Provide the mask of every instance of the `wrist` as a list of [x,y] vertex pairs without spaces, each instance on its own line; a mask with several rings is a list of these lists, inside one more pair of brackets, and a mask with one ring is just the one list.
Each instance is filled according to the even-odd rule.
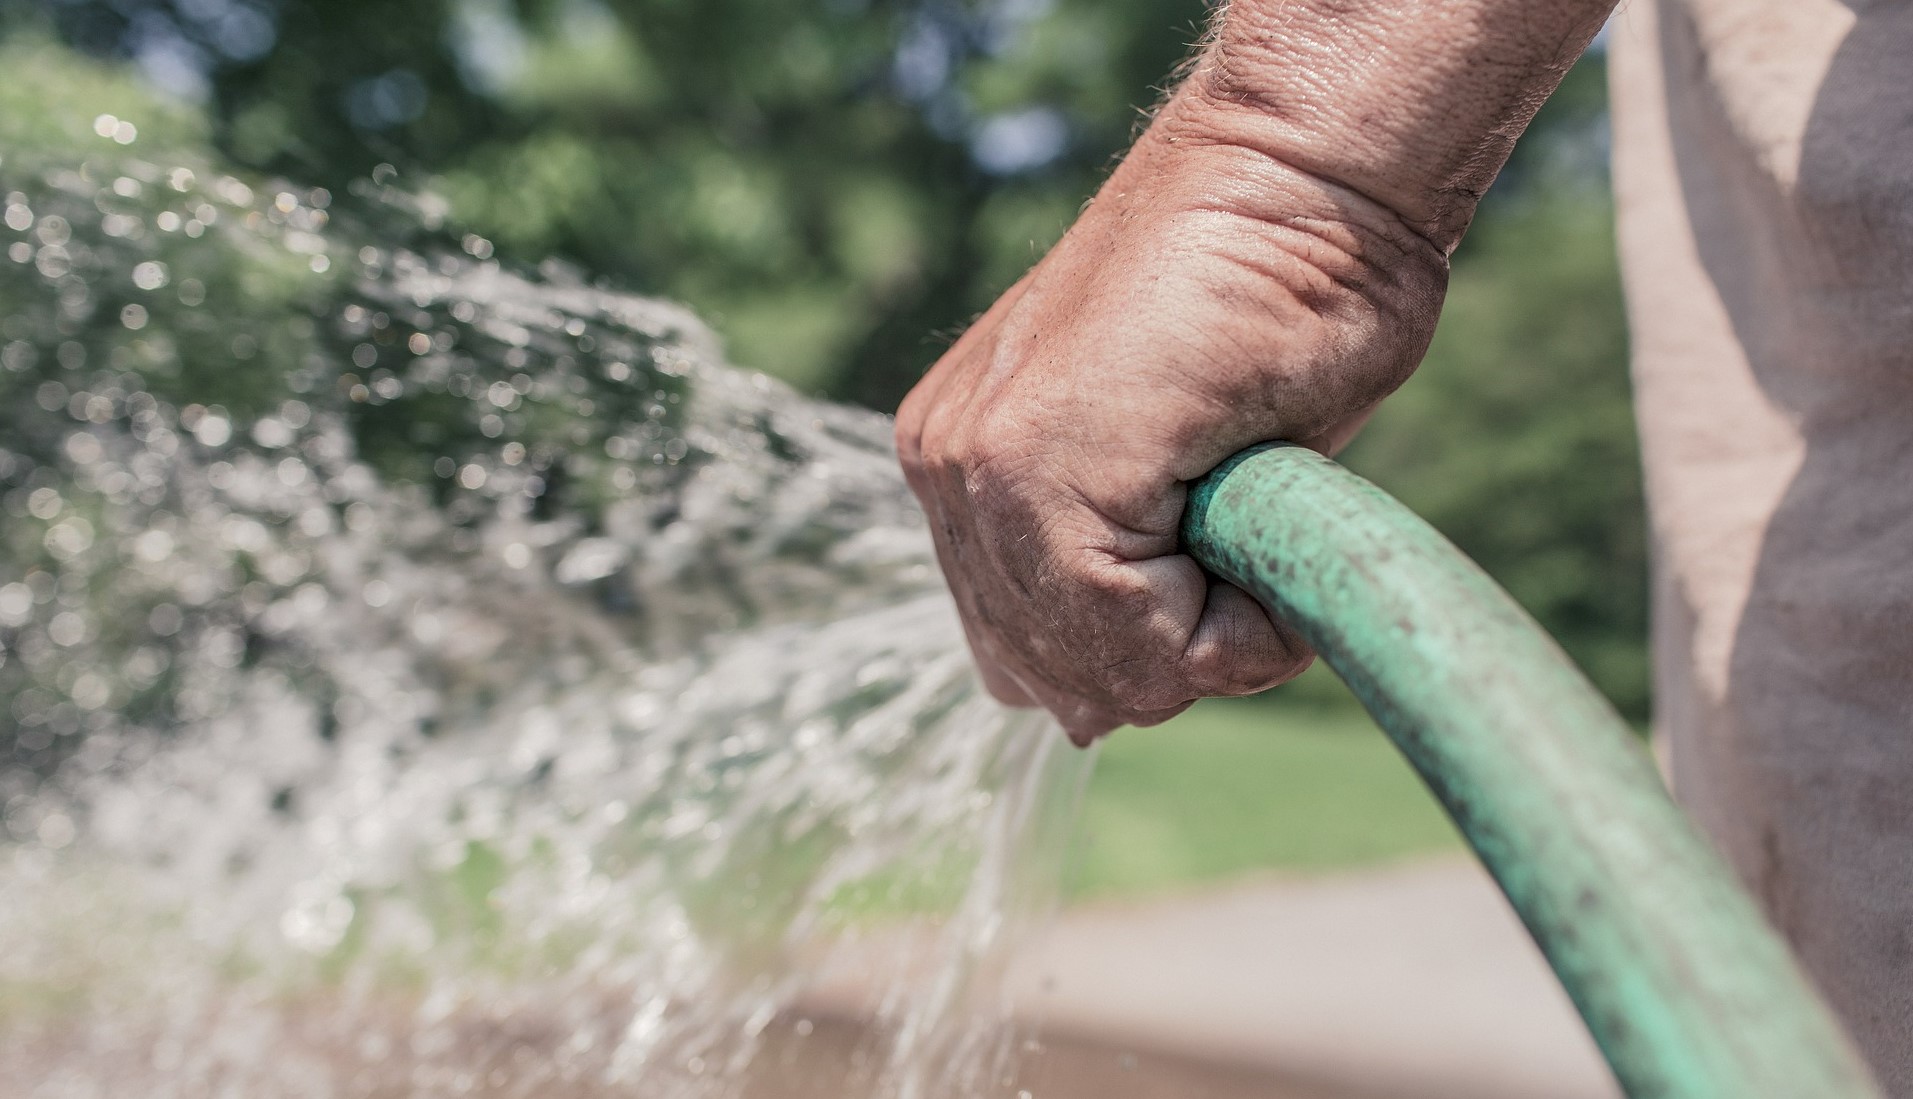
[[1216,143],[1247,148],[1353,193],[1389,213],[1442,251],[1452,251],[1472,219],[1480,198],[1504,163],[1513,143],[1603,22],[1612,0],[1459,0],[1441,5],[1389,0],[1350,6],[1299,0],[1238,0],[1230,5],[1159,120]]
[[1301,152],[1268,139],[1263,127],[1234,107],[1220,107],[1187,83],[1165,105],[1110,182],[1125,191],[1144,191],[1176,212],[1218,215],[1256,224],[1258,239],[1278,245],[1328,281],[1355,292],[1380,288],[1396,273],[1427,273],[1445,282],[1449,248],[1376,192],[1312,168]]

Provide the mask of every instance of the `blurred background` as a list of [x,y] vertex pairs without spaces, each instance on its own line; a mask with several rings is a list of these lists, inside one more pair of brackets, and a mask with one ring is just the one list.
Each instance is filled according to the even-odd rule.
[[[204,116],[203,140],[237,164],[338,191],[383,163],[447,202],[450,219],[527,264],[562,256],[609,283],[687,302],[720,331],[734,360],[825,396],[889,411],[961,327],[1052,244],[1121,150],[1207,18],[1201,0],[649,0],[4,0],[0,22],[17,73],[25,51],[100,59]],[[1427,365],[1374,419],[1345,460],[1433,521],[1533,611],[1632,720],[1646,720],[1645,548],[1607,178],[1604,61],[1598,50],[1577,67],[1518,148],[1458,256],[1447,310]],[[1075,888],[1085,892],[1135,891],[1266,867],[1323,867],[1451,843],[1445,826],[1331,679],[1317,674],[1255,703],[1209,706],[1164,731],[1116,737],[1102,762],[1089,802],[1089,843]],[[1305,710],[1307,727],[1350,732],[1291,744],[1258,734],[1268,707]],[[65,94],[94,95],[83,69]]]
[[[440,197],[446,222],[527,267],[559,257],[606,284],[686,302],[719,331],[734,361],[832,399],[889,411],[950,340],[1062,233],[1125,144],[1208,16],[1198,0],[99,0],[0,0],[0,113],[35,112],[62,96],[85,108],[111,84],[174,103],[169,139],[231,164],[341,193],[370,173]],[[1598,45],[1535,121],[1457,256],[1447,310],[1426,366],[1379,414],[1344,459],[1435,523],[1526,605],[1637,725],[1647,720],[1645,543],[1608,185],[1605,63]],[[1120,733],[1105,749],[1086,797],[1084,834],[1067,887],[1079,904],[1104,905],[1191,894],[1254,875],[1342,873],[1460,849],[1441,814],[1332,677],[1318,672],[1260,699],[1205,705],[1160,730]]]

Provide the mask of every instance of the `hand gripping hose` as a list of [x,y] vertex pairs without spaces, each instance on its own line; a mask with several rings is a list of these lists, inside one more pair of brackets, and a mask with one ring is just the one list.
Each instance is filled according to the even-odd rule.
[[1499,883],[1567,989],[1627,1094],[1635,1099],[1840,1099],[1879,1096],[1870,1076],[1787,949],[1725,866],[1669,799],[1640,741],[1544,631],[1476,565],[1405,506],[1325,457],[1300,447],[1273,445],[1243,451],[1193,486],[1182,532],[1190,552],[1210,570],[1249,591],[1306,637],[1407,756]]

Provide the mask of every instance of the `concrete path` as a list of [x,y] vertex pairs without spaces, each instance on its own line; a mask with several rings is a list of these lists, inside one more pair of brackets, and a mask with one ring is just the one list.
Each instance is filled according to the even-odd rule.
[[1488,876],[1473,862],[1455,858],[1334,877],[1267,881],[1150,903],[1093,906],[1067,911],[1012,971],[1022,973],[1018,1009],[1057,1040],[1233,1067],[1274,1080],[1311,1082],[1319,1094],[1442,1099],[1610,1099],[1619,1093],[1564,994]]

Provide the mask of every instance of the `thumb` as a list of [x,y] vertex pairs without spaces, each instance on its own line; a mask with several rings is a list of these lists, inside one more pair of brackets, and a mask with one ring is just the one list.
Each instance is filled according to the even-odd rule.
[[1295,678],[1313,662],[1314,653],[1298,632],[1271,616],[1257,600],[1240,588],[1221,579],[1209,579],[1204,607],[1185,651],[1185,673],[1192,684],[1210,695],[1232,696],[1256,693]]

